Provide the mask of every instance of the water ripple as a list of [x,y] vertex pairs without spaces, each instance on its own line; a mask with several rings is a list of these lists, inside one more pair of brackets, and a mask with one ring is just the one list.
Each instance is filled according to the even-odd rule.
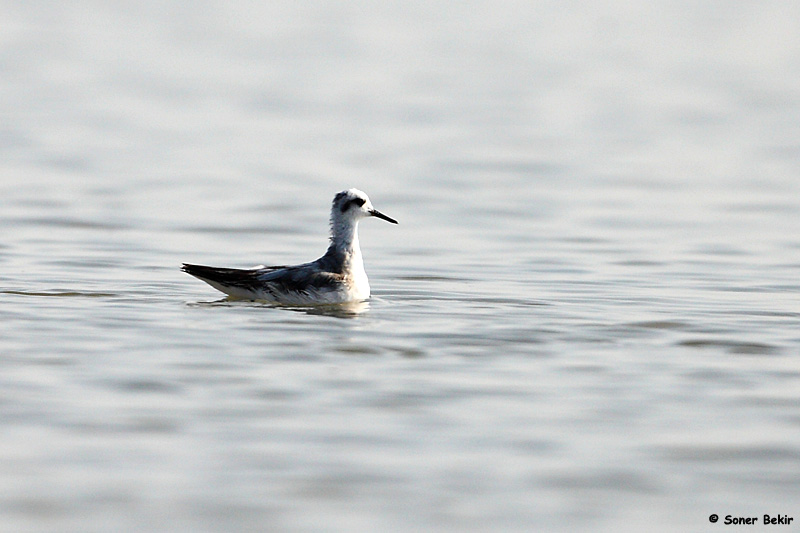
[[5,294],[21,296],[44,297],[69,298],[107,298],[120,297],[121,295],[116,293],[104,292],[70,291],[33,291],[11,290],[2,290],[0,294]]
[[760,355],[775,355],[782,352],[781,348],[772,344],[753,342],[724,340],[720,339],[687,339],[676,344],[679,346],[698,348],[720,349],[733,354]]

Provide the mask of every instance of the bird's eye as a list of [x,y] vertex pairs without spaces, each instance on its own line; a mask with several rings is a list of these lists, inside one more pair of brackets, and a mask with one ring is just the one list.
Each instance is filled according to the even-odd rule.
[[346,212],[350,207],[350,206],[354,204],[359,207],[363,206],[365,203],[365,199],[361,198],[355,198],[344,203],[341,208],[341,212]]

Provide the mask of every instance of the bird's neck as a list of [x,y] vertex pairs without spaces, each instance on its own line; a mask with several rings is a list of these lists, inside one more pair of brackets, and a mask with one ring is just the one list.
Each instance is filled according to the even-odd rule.
[[325,256],[333,262],[335,270],[343,274],[363,271],[363,261],[360,249],[357,229],[358,223],[344,223],[340,221],[334,221],[332,228],[331,242]]

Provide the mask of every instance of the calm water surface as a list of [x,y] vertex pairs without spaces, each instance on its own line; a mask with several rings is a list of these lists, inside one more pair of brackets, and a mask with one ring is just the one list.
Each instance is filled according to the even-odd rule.
[[[800,9],[781,3],[720,6],[713,2],[664,2],[635,7],[622,3],[438,3],[220,6],[193,2],[43,6],[2,1],[0,41],[0,268],[0,531],[31,531],[712,531],[708,516],[790,515],[800,524],[800,126]],[[361,224],[361,242],[374,297],[363,306],[343,309],[279,308],[252,302],[233,302],[177,269],[182,261],[237,267],[305,262],[325,252],[330,199],[348,186],[367,190],[377,208],[400,221],[398,227],[368,219]]]

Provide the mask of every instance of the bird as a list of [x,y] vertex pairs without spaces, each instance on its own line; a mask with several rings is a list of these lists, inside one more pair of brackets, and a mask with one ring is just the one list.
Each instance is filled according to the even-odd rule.
[[337,304],[367,300],[370,296],[370,286],[364,267],[358,236],[358,222],[371,216],[398,225],[396,220],[375,209],[366,193],[354,188],[338,192],[333,199],[330,218],[330,244],[325,254],[315,261],[293,266],[261,266],[248,269],[222,268],[184,263],[180,270],[197,278],[234,299],[260,300],[277,304],[301,306],[324,304]]

